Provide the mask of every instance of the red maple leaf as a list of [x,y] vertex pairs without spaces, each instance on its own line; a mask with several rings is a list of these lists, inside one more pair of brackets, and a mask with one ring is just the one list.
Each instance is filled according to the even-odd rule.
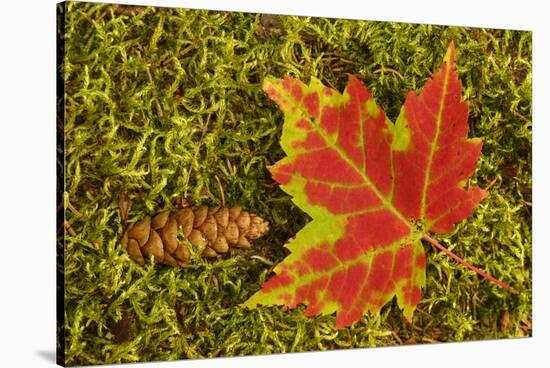
[[468,139],[468,104],[461,100],[461,84],[457,75],[454,58],[455,50],[451,43],[441,67],[425,85],[420,96],[410,91],[395,123],[390,122],[363,83],[351,74],[343,94],[324,86],[316,78],[308,85],[290,77],[265,80],[264,89],[285,114],[281,145],[287,156],[269,168],[274,179],[312,219],[286,246],[291,254],[274,268],[276,275],[263,284],[262,288],[246,302],[245,306],[284,304],[292,309],[301,303],[307,304],[306,316],[337,312],[336,327],[344,327],[358,320],[368,311],[375,314],[395,296],[409,322],[421,297],[421,289],[425,283],[425,256],[421,238],[433,241],[426,232],[445,233],[453,231],[455,224],[469,216],[476,205],[489,194],[478,187],[466,187],[466,182],[475,170],[482,146],[480,138]]

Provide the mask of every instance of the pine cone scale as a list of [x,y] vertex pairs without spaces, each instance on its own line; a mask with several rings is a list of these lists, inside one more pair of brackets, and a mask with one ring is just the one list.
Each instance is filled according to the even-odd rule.
[[156,230],[161,228],[165,226],[170,214],[169,211],[164,211],[153,217],[153,218],[151,222],[151,227]]
[[169,253],[173,253],[178,246],[177,235],[177,222],[174,217],[167,219],[167,220],[164,226],[160,231],[161,238]]
[[163,242],[158,234],[155,230],[151,230],[150,236],[148,241],[142,248],[144,254],[149,257],[155,257],[161,263],[164,259],[164,255]]
[[186,246],[180,243],[179,242],[178,246],[173,254],[173,255],[180,263],[187,264],[190,260],[190,255],[189,251]]
[[128,245],[127,250],[131,258],[135,260],[136,262],[140,264],[144,264],[144,259],[137,241],[133,239],[128,240]]
[[229,222],[229,211],[227,208],[223,208],[219,210],[214,214],[215,220],[221,227],[227,227]]
[[229,251],[229,246],[226,239],[223,235],[219,235],[215,240],[212,246],[212,250],[213,249],[218,253],[225,253]]
[[205,221],[208,214],[208,208],[204,206],[203,207],[199,207],[195,212],[194,210],[194,215],[193,228],[197,228],[202,225],[203,222]]
[[239,237],[239,229],[235,222],[232,221],[228,223],[228,224],[224,231],[224,234],[226,238],[229,242],[233,244],[237,244]]
[[217,225],[216,220],[213,216],[209,215],[202,224],[199,228],[200,231],[209,242],[212,242],[216,240],[218,229]]
[[165,253],[164,256],[164,263],[168,264],[172,266],[177,267],[179,266],[178,262],[168,253]]
[[128,233],[129,238],[136,239],[139,244],[142,248],[149,239],[150,231],[150,217],[146,215],[146,217],[132,226]]

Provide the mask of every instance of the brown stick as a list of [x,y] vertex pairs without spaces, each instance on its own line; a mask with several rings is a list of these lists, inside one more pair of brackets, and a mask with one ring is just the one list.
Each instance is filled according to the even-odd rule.
[[448,255],[456,261],[466,267],[477,273],[487,279],[512,292],[517,293],[517,291],[507,284],[499,280],[470,264],[447,249],[435,240],[427,235],[424,235],[422,239],[428,241],[430,244],[439,249]]

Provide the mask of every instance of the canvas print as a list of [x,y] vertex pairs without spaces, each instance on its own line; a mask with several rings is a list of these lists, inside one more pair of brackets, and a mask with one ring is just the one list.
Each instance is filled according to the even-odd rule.
[[160,361],[527,337],[532,334],[531,279],[531,88],[531,32],[522,31],[325,18],[77,2],[65,2],[57,5],[58,45],[58,240],[58,364],[67,366]]

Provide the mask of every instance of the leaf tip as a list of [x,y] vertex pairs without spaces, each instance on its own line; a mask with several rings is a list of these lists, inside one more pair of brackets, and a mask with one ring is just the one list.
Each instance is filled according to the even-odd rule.
[[479,202],[483,201],[486,197],[488,197],[490,193],[489,190],[483,189],[480,188],[479,198],[480,196]]
[[314,76],[313,75],[310,79],[309,87],[312,89],[322,89],[324,86],[322,82],[319,79]]
[[454,41],[451,40],[451,41],[447,49],[446,54],[443,61],[449,65],[454,65],[455,61],[455,48]]
[[257,300],[258,298],[258,292],[254,294],[248,299],[244,302],[238,305],[242,308],[253,309],[257,307],[259,303]]
[[276,82],[276,79],[272,77],[266,77],[263,82],[262,88],[269,96],[270,94],[270,89],[271,91],[274,87],[274,83]]
[[362,81],[354,74],[350,73],[347,73],[348,81],[348,85],[355,85],[359,84],[363,85]]
[[354,75],[356,74],[350,73],[346,73],[349,81],[356,81],[359,79]]

